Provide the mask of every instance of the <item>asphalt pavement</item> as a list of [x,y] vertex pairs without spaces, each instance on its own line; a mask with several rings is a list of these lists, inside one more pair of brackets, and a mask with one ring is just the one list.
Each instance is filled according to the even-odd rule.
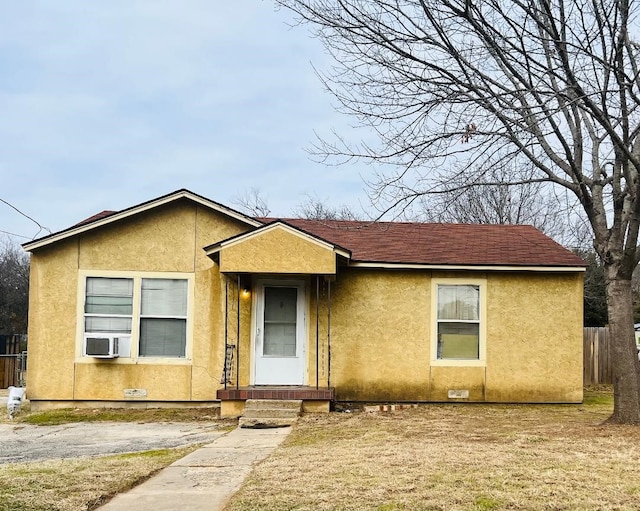
[[208,424],[204,422],[192,423],[139,423],[98,422],[94,423],[73,423],[54,426],[37,426],[18,423],[0,423],[0,463],[30,462],[51,459],[61,459],[108,455],[209,443],[226,433],[214,424]]

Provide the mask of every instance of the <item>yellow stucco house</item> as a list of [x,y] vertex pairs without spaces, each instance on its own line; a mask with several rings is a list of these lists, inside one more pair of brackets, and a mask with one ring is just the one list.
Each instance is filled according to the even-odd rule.
[[181,190],[118,212],[106,211],[66,230],[24,244],[31,255],[28,392],[33,407],[90,406],[221,406],[223,415],[236,415],[247,398],[303,399],[306,411],[325,411],[333,401],[384,402],[580,402],[582,398],[582,315],[583,261],[532,227],[261,219],[249,217],[190,191]]

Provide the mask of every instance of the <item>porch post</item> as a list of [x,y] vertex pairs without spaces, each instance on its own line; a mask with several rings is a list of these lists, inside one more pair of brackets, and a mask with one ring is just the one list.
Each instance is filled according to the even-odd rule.
[[328,310],[327,323],[327,388],[330,388],[331,366],[331,281],[332,280],[328,279],[327,284],[327,306]]
[[229,375],[227,373],[227,366],[228,340],[228,275],[225,274],[225,291],[224,314],[224,339],[225,343],[224,358],[224,389],[227,390],[227,383],[229,379]]
[[241,277],[239,273],[237,276],[237,325],[236,356],[236,388],[240,389],[239,388],[239,379],[240,357],[240,325],[241,319],[240,314],[241,298],[240,293]]
[[316,389],[320,388],[319,387],[319,299],[320,293],[319,289],[320,285],[320,277],[318,274],[316,277],[316,340]]

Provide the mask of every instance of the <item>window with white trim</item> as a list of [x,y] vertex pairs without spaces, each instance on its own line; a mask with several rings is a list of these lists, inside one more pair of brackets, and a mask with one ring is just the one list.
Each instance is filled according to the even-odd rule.
[[133,279],[125,278],[102,278],[88,277],[86,281],[85,316],[84,323],[85,333],[118,334],[131,334],[132,326],[133,302]]
[[187,297],[187,281],[180,279],[156,279],[142,278],[139,355],[143,357],[185,357],[186,343]]
[[188,297],[189,284],[188,279],[178,278],[148,278],[94,277],[86,277],[84,312],[84,339],[100,336],[121,338],[120,347],[127,346],[119,356],[131,356],[131,352],[140,357],[186,358],[187,335]]
[[480,360],[480,320],[481,316],[480,307],[480,286],[467,284],[437,284],[437,360]]

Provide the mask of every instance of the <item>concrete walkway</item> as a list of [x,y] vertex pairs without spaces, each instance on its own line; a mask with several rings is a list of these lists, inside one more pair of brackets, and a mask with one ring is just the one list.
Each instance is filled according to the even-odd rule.
[[222,509],[228,500],[239,488],[250,472],[254,464],[264,459],[284,440],[291,430],[290,427],[267,429],[236,429],[170,465],[142,484],[123,494],[118,495],[105,505],[100,507],[100,511],[118,511],[146,509],[157,511],[173,511],[177,509],[217,511]]

